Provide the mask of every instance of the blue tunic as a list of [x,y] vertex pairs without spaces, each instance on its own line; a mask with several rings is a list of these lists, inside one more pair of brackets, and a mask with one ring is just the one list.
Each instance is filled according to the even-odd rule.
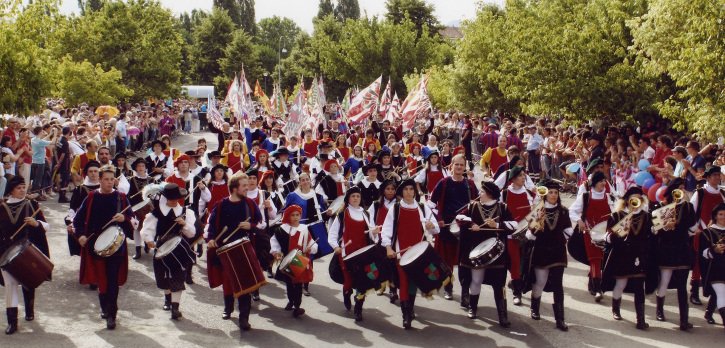
[[287,195],[285,204],[285,208],[295,204],[302,208],[302,223],[306,224],[317,242],[318,246],[318,253],[314,255],[314,258],[319,258],[332,253],[333,250],[327,241],[327,229],[322,217],[321,216],[322,213],[327,210],[327,204],[320,194],[316,194],[317,201],[320,206],[320,212],[318,213],[315,208],[314,198],[306,199],[302,197],[295,191]]

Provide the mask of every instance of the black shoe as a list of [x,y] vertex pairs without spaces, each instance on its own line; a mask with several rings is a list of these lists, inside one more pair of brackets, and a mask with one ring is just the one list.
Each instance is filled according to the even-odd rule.
[[5,334],[8,335],[14,334],[18,329],[18,308],[16,307],[12,307],[10,308],[6,308],[6,312],[7,320],[8,325],[5,331]]
[[711,295],[708,302],[704,317],[707,323],[712,325],[716,324],[713,315],[715,311],[716,305],[716,299],[714,295]]
[[110,314],[106,320],[106,326],[108,330],[114,330],[116,327],[116,320],[115,316],[111,315]]
[[65,193],[61,193],[59,196],[58,203],[61,204],[65,204],[70,203],[70,200],[67,199]]
[[401,309],[403,320],[403,328],[407,330],[412,328],[412,318],[410,312],[410,302],[408,301],[401,301]]
[[165,299],[163,307],[162,307],[164,311],[170,311],[172,307],[171,298],[171,294],[166,294],[164,295]]
[[699,296],[699,290],[701,285],[701,281],[691,281],[691,285],[690,302],[694,305],[702,305],[702,303]]
[[183,315],[182,314],[179,310],[179,303],[172,303],[171,306],[172,306],[171,311],[171,319],[176,320],[180,319]]
[[344,290],[343,295],[343,300],[346,310],[351,310],[352,306],[351,295],[352,297],[352,291],[346,292]]
[[89,290],[90,290],[94,291],[98,289],[97,285],[93,284],[89,285]]
[[362,311],[364,300],[365,299],[359,300],[356,297],[355,301],[354,312],[354,318],[356,322],[359,322],[363,320]]
[[645,330],[649,328],[649,326],[645,321],[645,305],[643,300],[640,304],[635,301],[636,319],[636,328],[640,330]]
[[149,245],[144,245],[144,247],[143,248],[145,253],[148,254],[150,250],[148,246]]
[[564,314],[564,307],[563,303],[555,303],[554,305],[553,303],[554,317],[555,315],[556,328],[560,330],[565,332],[568,331],[568,326],[565,321]]
[[621,314],[620,311],[622,299],[614,299],[613,297],[612,302],[612,311],[613,319],[616,320],[622,320]]
[[465,309],[469,309],[470,307],[470,296],[467,291],[463,292],[462,292],[461,296],[460,307]]
[[480,295],[469,295],[469,304],[468,317],[471,319],[475,319],[477,316],[477,311]]
[[311,294],[309,290],[309,284],[307,283],[306,282],[303,286],[303,290],[302,292],[304,296],[311,296]]
[[135,256],[134,254],[133,259],[137,260],[141,258],[141,248],[140,246],[136,246],[135,249]]
[[292,316],[295,318],[297,318],[305,314],[305,310],[302,308],[295,308],[292,313]]
[[222,317],[223,320],[229,320],[234,309],[234,297],[232,296],[224,296],[224,309]]
[[656,296],[656,320],[661,321],[666,321],[666,319],[664,315],[664,308],[665,297]]
[[25,321],[34,321],[34,305],[35,293],[35,289],[27,289],[24,287],[22,287],[22,291],[24,299],[25,309]]
[[257,290],[251,293],[253,294],[251,295],[252,299],[252,300],[256,302],[260,300],[259,291]]
[[594,294],[593,293],[594,297],[596,303],[600,303],[603,298],[602,285],[602,279],[600,278],[592,278],[592,287]]
[[591,295],[593,296],[597,293],[594,291],[593,282],[593,278],[590,276],[588,279],[588,290],[590,294]]
[[202,243],[198,243],[197,246],[197,251],[196,253],[198,258],[201,258],[203,255],[203,247]]
[[189,268],[186,274],[185,281],[185,283],[189,285],[193,285],[194,283],[193,279],[192,270],[193,269]]
[[515,279],[511,281],[511,285],[513,294],[513,304],[516,306],[521,306],[522,304],[522,297],[523,281],[520,279]]
[[293,310],[294,306],[292,302],[288,302],[285,308],[284,309],[285,311],[289,311]]
[[718,310],[723,322],[724,327],[725,325],[725,307],[723,307]]
[[540,311],[541,297],[535,298],[532,294],[531,300],[530,311],[530,315],[532,319],[536,320],[540,320]]
[[494,289],[494,298],[495,302],[500,326],[506,328],[510,327],[511,323],[508,320],[507,304],[505,296],[505,288],[498,289]]
[[242,331],[248,331],[252,328],[248,321],[246,322],[242,322],[240,319],[239,326]]

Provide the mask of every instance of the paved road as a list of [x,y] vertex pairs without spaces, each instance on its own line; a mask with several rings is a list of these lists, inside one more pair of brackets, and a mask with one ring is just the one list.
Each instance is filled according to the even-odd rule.
[[[252,346],[256,347],[373,346],[453,347],[494,346],[519,347],[707,347],[722,346],[723,327],[706,325],[703,316],[703,307],[691,309],[691,320],[696,327],[689,333],[681,333],[677,328],[676,294],[668,293],[666,312],[669,322],[657,322],[654,318],[654,296],[648,298],[647,314],[651,328],[645,333],[634,328],[634,314],[631,296],[625,294],[622,312],[624,321],[616,322],[611,319],[609,293],[601,304],[595,304],[586,290],[587,272],[584,266],[572,260],[564,278],[566,310],[570,331],[564,334],[554,328],[550,294],[543,295],[542,321],[530,320],[527,297],[522,307],[509,306],[510,329],[502,329],[496,323],[497,318],[490,288],[483,288],[478,320],[469,320],[456,301],[447,301],[438,295],[431,300],[419,299],[416,304],[417,319],[410,331],[403,330],[399,306],[389,304],[387,297],[369,296],[364,309],[365,320],[358,325],[342,306],[340,286],[330,280],[326,270],[328,258],[316,261],[316,277],[310,288],[312,296],[303,298],[303,306],[307,312],[303,318],[294,319],[283,308],[286,303],[284,286],[274,281],[261,289],[261,301],[253,304],[251,319],[253,331],[241,333],[234,321],[221,321],[222,297],[220,289],[210,290],[206,284],[206,262],[202,259],[194,270],[196,285],[190,286],[183,296],[180,307],[185,317],[180,321],[170,321],[170,313],[162,310],[163,296],[155,286],[150,255],[145,255],[140,261],[130,260],[129,282],[121,289],[118,328],[109,332],[98,316],[99,311],[96,293],[78,284],[79,258],[68,255],[63,218],[68,206],[45,202],[42,206],[51,226],[48,238],[55,269],[52,281],[38,288],[35,322],[28,323],[20,319],[20,331],[12,336],[0,335],[0,347],[216,347]],[[202,133],[177,139],[175,146],[185,150],[195,145],[198,138],[205,137],[212,147],[217,137]],[[455,300],[461,288],[456,283]]]

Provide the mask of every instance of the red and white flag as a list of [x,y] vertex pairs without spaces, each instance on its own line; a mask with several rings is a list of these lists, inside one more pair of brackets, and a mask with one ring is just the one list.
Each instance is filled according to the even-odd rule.
[[239,114],[239,101],[238,97],[239,87],[239,81],[236,75],[228,89],[225,101],[231,108],[234,113]]
[[299,134],[303,127],[307,122],[309,115],[305,110],[306,104],[306,93],[303,82],[301,83],[300,88],[294,101],[289,110],[289,114],[284,127],[283,131],[288,137]]
[[377,112],[379,94],[380,92],[380,87],[382,80],[382,76],[381,76],[367,87],[359,92],[353,99],[347,116],[350,124],[356,124],[361,123],[374,113],[372,112]]
[[391,125],[393,124],[395,119],[399,119],[401,117],[400,110],[400,102],[396,92],[388,109],[385,115],[385,121],[389,121]]
[[424,75],[413,90],[411,90],[403,103],[401,107],[401,113],[403,121],[403,131],[407,131],[414,128],[416,119],[432,107],[431,106],[427,90],[427,85],[428,81],[427,76]]
[[389,108],[390,108],[392,96],[391,91],[391,82],[389,79],[389,81],[381,97],[381,98],[378,109],[378,113],[381,117],[385,117],[387,114]]

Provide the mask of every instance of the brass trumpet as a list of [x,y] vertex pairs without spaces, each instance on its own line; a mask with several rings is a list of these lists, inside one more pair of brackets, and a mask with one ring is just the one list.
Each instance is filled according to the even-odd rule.
[[536,192],[540,199],[540,200],[535,209],[531,211],[531,215],[529,225],[529,229],[533,231],[540,230],[543,226],[543,219],[539,219],[538,216],[539,212],[544,209],[544,203],[547,195],[549,191],[548,187],[544,186],[536,186]]
[[613,226],[612,225],[611,231],[621,237],[624,237],[628,235],[628,230],[624,227],[629,227],[631,223],[632,218],[634,214],[643,204],[643,200],[638,196],[633,196],[628,199],[627,204],[628,208],[630,212]]
[[655,234],[660,230],[664,229],[665,225],[672,221],[676,222],[678,219],[676,206],[681,203],[685,195],[683,191],[679,189],[676,189],[672,191],[673,202],[667,205],[657,209],[652,212],[653,224],[653,230]]

